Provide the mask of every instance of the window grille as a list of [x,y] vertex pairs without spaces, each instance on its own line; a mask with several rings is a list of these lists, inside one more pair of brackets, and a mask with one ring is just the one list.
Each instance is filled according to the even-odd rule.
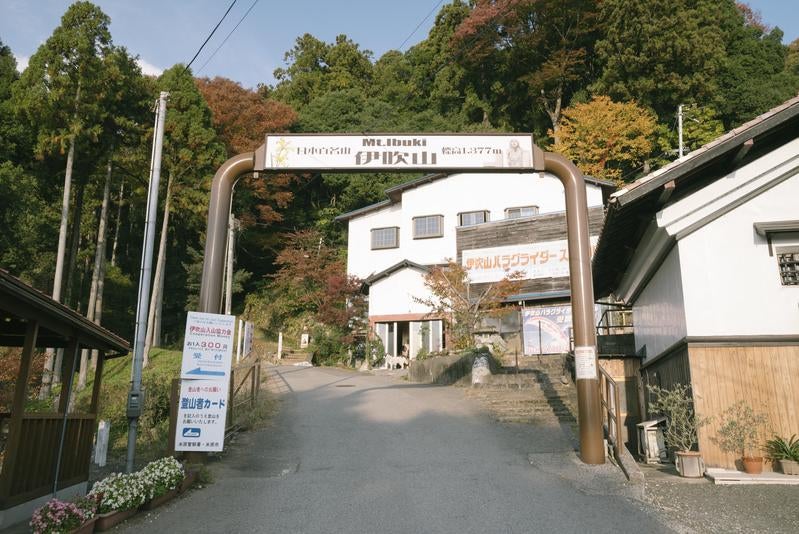
[[799,285],[799,248],[793,249],[783,249],[781,248],[777,250],[777,256],[782,285]]

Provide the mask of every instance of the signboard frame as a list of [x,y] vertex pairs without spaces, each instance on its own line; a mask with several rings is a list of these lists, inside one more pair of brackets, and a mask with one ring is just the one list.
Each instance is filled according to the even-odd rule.
[[[267,134],[263,145],[255,152],[254,171],[261,173],[306,172],[350,173],[361,172],[434,172],[505,173],[536,172],[543,167],[543,151],[535,144],[532,133],[444,133],[422,134],[405,133],[333,134]],[[327,143],[338,143],[341,148],[368,148],[367,152],[373,151],[381,154],[381,165],[356,164],[354,152],[348,154],[354,158],[350,164],[335,165],[328,162],[317,164],[302,163],[294,164],[288,162],[275,164],[275,152],[287,148],[276,145],[287,140],[309,143],[314,140]],[[415,164],[402,165],[395,161],[383,161],[382,154],[404,148],[410,149],[433,148],[442,148],[503,150],[500,154],[490,153],[473,154],[455,153],[436,153],[435,164],[429,156],[422,164],[422,153],[433,154],[428,150],[418,150],[408,153],[410,158],[415,152],[419,154]],[[476,163],[464,164],[464,157],[476,158],[487,155],[501,158],[502,164],[489,165]],[[456,147],[440,147],[441,143],[447,140],[463,144]],[[514,148],[514,156],[510,155],[513,140],[517,143],[517,149],[526,154],[520,154]],[[318,149],[327,150],[338,147],[325,146]],[[350,147],[344,147],[341,143],[351,143]],[[330,157],[331,153],[325,153],[324,157]],[[486,145],[479,146],[480,141]]]

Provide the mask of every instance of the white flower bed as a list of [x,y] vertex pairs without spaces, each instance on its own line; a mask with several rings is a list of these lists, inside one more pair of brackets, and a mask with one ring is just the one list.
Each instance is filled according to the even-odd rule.
[[145,502],[160,496],[177,487],[185,476],[183,467],[174,457],[166,457],[150,463],[138,472],[127,474],[114,473],[95,484],[89,494],[98,504],[98,513],[105,513],[113,511],[121,511],[139,507]]

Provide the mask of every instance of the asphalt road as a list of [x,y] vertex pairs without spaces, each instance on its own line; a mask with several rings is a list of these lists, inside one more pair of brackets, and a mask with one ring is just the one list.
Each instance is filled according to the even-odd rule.
[[621,496],[608,485],[618,473],[607,467],[586,469],[575,460],[571,442],[562,428],[499,424],[492,421],[456,388],[416,385],[388,377],[368,375],[333,369],[278,367],[273,383],[284,391],[277,416],[267,428],[242,434],[221,460],[212,465],[215,482],[151,513],[137,516],[122,528],[131,532],[218,533],[227,532],[322,533],[404,533],[669,532],[640,502]]

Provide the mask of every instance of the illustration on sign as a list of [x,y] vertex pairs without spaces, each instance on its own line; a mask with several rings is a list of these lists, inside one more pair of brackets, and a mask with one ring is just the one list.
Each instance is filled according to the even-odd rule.
[[216,380],[182,380],[178,408],[175,448],[176,451],[223,451],[229,388],[227,382]]
[[234,341],[233,336],[235,320],[234,316],[194,312],[189,312],[186,325],[181,374],[181,378],[217,378],[221,380],[229,377]]
[[572,325],[572,312],[570,304],[561,306],[555,306],[532,308],[525,308],[523,312],[523,327],[524,355],[565,353],[570,351],[570,336]]

